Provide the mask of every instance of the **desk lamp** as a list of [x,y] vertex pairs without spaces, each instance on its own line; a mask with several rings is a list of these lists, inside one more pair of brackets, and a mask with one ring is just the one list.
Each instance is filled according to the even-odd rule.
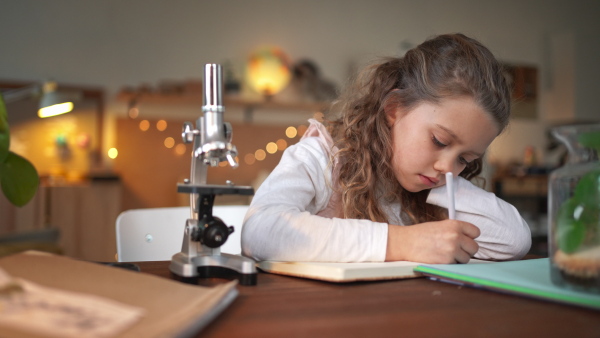
[[231,125],[223,120],[224,110],[222,95],[222,66],[217,64],[206,64],[204,70],[204,75],[202,117],[198,118],[195,130],[190,122],[184,122],[182,136],[185,143],[193,143],[191,167],[191,178],[178,185],[178,192],[190,194],[190,208],[191,218],[186,221],[182,247],[182,251],[173,256],[170,266],[170,271],[187,282],[191,282],[196,278],[229,277],[237,277],[242,285],[256,285],[256,265],[252,259],[238,255],[221,253],[220,248],[234,230],[233,226],[227,226],[220,218],[213,216],[212,212],[215,196],[226,194],[252,195],[254,191],[252,187],[234,185],[228,181],[226,185],[210,185],[206,184],[208,166],[216,167],[221,162],[227,161],[234,168],[239,165],[236,161],[237,149],[231,144],[232,132]]
[[7,91],[2,94],[6,103],[9,103],[24,99],[31,97],[36,97],[41,95],[39,106],[38,115],[41,118],[54,116],[70,112],[73,108],[73,103],[61,97],[57,92],[57,84],[53,81],[47,81],[42,84],[37,83],[20,88]]

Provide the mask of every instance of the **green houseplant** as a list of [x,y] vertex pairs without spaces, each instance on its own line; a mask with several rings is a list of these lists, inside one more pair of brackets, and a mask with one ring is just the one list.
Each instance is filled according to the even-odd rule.
[[0,94],[0,185],[3,193],[10,202],[15,205],[21,207],[28,203],[34,197],[39,185],[39,176],[34,166],[26,159],[9,150],[10,142],[10,137],[7,112],[6,106],[4,102],[4,98]]
[[552,171],[549,177],[548,186],[548,205],[549,227],[548,239],[549,255],[551,263],[550,272],[552,282],[558,286],[580,291],[600,293],[600,162],[597,157],[600,152],[600,124],[577,124],[557,127],[552,130],[553,135],[566,146],[569,155],[568,160],[563,166]]
[[[575,186],[572,197],[563,202],[558,212],[557,219],[557,230],[559,235],[558,245],[561,250],[569,254],[575,252],[583,243],[586,238],[599,231],[600,221],[600,168],[597,167],[590,170],[582,176]],[[600,153],[600,132],[589,132],[578,135],[578,140],[581,145],[590,149],[595,149],[597,153]],[[596,237],[600,235],[596,233]]]

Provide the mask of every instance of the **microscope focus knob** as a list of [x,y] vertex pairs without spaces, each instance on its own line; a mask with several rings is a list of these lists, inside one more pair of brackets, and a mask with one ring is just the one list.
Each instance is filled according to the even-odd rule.
[[201,240],[202,244],[206,246],[211,248],[215,248],[219,247],[225,243],[229,235],[234,231],[234,227],[227,227],[220,219],[215,217],[213,221],[209,223],[207,227],[204,229]]
[[195,133],[196,134],[192,124],[189,122],[185,122],[183,126],[182,133],[182,138],[184,143],[189,143],[193,142],[194,138]]

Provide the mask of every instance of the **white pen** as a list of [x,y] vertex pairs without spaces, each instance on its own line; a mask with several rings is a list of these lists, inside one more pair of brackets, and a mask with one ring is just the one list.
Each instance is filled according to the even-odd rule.
[[447,189],[448,201],[449,202],[448,207],[449,219],[452,220],[456,219],[455,216],[455,199],[454,192],[453,175],[450,171],[445,174],[446,180],[446,185]]

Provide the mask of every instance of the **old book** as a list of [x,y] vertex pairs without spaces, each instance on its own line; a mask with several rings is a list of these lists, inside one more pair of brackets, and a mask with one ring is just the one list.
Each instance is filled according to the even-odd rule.
[[[86,298],[98,298],[117,307],[122,304],[127,308],[141,309],[141,317],[118,333],[118,337],[162,337],[189,336],[197,333],[227,307],[237,297],[236,281],[229,282],[212,287],[190,285],[143,273],[77,260],[62,256],[31,251],[0,258],[0,268],[18,283],[22,280],[50,290],[58,290],[67,297],[72,293],[76,298],[78,294]],[[62,333],[61,328],[57,327],[43,333],[26,327],[17,327],[0,323],[1,336],[24,337],[69,336]],[[85,310],[69,311],[80,316]],[[92,336],[92,333],[78,336]]]

